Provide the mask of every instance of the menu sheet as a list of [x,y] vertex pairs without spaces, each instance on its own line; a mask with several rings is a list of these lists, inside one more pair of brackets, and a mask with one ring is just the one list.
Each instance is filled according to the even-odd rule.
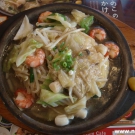
[[101,11],[112,16],[113,17],[118,19],[122,21],[124,20],[123,18],[123,14],[122,5],[120,0],[82,0],[82,4],[88,6],[88,7],[92,7],[93,8]]

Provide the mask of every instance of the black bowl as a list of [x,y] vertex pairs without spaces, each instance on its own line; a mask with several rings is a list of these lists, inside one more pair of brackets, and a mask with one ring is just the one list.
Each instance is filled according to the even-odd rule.
[[[62,135],[72,135],[81,134],[86,132],[90,132],[99,128],[108,123],[112,122],[120,117],[126,113],[135,101],[135,93],[129,89],[127,82],[128,78],[134,76],[134,71],[133,69],[131,53],[128,45],[124,37],[121,32],[112,21],[99,12],[87,7],[80,5],[63,3],[61,4],[53,4],[42,6],[42,7],[29,10],[16,15],[10,18],[7,22],[2,25],[0,29],[2,30],[0,37],[0,94],[2,99],[9,110],[22,122],[32,128],[43,133],[49,134]],[[113,40],[118,44],[120,49],[120,53],[118,57],[114,60],[110,60],[110,68],[109,79],[106,85],[103,89],[105,89],[105,92],[102,91],[102,97],[99,99],[94,99],[90,102],[88,102],[87,106],[90,106],[90,112],[85,120],[76,119],[69,125],[62,127],[62,128],[57,126],[52,122],[46,122],[40,119],[36,118],[24,111],[20,111],[14,103],[12,97],[12,95],[10,91],[6,81],[5,74],[2,70],[3,56],[5,55],[5,51],[7,47],[12,41],[15,34],[19,28],[24,17],[24,15],[27,15],[31,23],[36,22],[37,18],[38,18],[39,14],[45,11],[50,11],[54,12],[67,13],[71,12],[72,9],[77,9],[84,12],[87,14],[95,15],[93,16],[99,21],[101,26],[104,27]]]

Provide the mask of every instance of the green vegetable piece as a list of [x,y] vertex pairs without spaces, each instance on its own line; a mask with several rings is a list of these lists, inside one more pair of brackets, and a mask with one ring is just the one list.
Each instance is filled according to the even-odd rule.
[[40,104],[44,106],[47,106],[50,105],[45,102],[41,100],[39,100],[35,103]]
[[83,18],[80,23],[80,26],[85,29],[85,33],[88,33],[89,29],[90,31],[90,27],[94,22],[94,16],[88,16],[84,18]]
[[69,50],[67,46],[64,50],[67,51]]
[[[75,60],[72,56],[72,51],[70,49],[66,48],[64,48],[64,49],[60,51],[60,52],[55,55],[52,61],[52,65],[55,70],[63,69],[67,71],[71,70],[72,65],[73,67],[73,63]],[[63,45],[64,45],[64,43],[60,44]]]
[[73,64],[72,60],[71,62],[69,62],[67,63],[67,67],[70,69]]
[[72,61],[72,56],[71,55],[67,55],[65,59],[67,62],[72,62],[73,60]]
[[66,62],[62,62],[64,63],[62,64],[64,68],[67,67],[67,63]]
[[57,102],[58,102],[64,99],[68,99],[70,97],[60,93],[54,93],[48,90],[44,89],[42,89],[40,93],[40,98],[38,102],[39,103],[46,105],[57,106]]
[[34,68],[30,67],[30,83],[33,83],[34,81],[34,74],[33,69]]
[[60,48],[62,48],[65,44],[65,42],[63,42],[60,44]]
[[57,47],[56,45],[53,49],[54,52],[57,48]]
[[57,16],[57,15],[61,16],[64,20],[65,22],[66,20],[66,16],[62,14],[58,13],[53,13],[49,16]]
[[47,58],[50,62],[53,58],[52,57],[52,55],[49,55],[48,57],[47,55]]
[[[59,22],[59,19],[56,17],[60,16],[58,17],[62,18],[62,20],[66,21],[66,16],[62,14],[58,13],[53,13],[49,15],[46,19],[46,21],[55,22]],[[54,18],[49,18],[49,16],[52,16]]]
[[52,59],[53,65],[55,63],[59,63],[60,62],[63,57],[64,59],[64,54],[59,52],[59,53],[54,56],[53,61]]
[[64,20],[65,22],[66,20],[66,16],[62,14],[58,13],[53,13],[48,16],[57,16],[57,15],[61,16]]
[[53,67],[55,70],[59,70],[60,69],[60,65],[56,62],[59,62],[57,61],[53,63]]
[[63,17],[64,21],[66,21],[66,16],[62,14],[58,14],[62,17]]
[[49,78],[47,80],[46,78],[44,82],[41,87],[43,89],[45,89],[50,90],[49,85],[52,81],[53,83],[53,80]]

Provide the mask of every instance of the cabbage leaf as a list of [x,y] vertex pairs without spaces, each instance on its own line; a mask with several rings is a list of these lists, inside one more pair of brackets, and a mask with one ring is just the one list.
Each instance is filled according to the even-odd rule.
[[70,20],[66,19],[67,17],[63,15],[58,13],[54,13],[54,14],[48,16],[47,18],[55,20],[60,22],[64,27],[69,28],[76,27],[77,23],[73,20]]
[[69,99],[69,96],[67,96],[61,93],[54,93],[50,91],[45,89],[41,89],[40,95],[40,99],[36,102],[39,104],[45,105],[45,106],[49,105],[55,107],[59,105],[59,102],[63,100],[64,99]]
[[50,90],[49,85],[49,84],[53,82],[53,80],[49,78],[48,78],[46,79],[45,79],[41,87],[43,89],[45,89]]
[[61,69],[58,73],[58,78],[63,88],[72,87],[75,85],[74,80],[69,76]]
[[20,44],[20,50],[21,50],[18,55],[16,61],[16,66],[18,67],[19,66],[25,61],[26,57],[30,55],[35,52],[37,48],[41,48],[43,45],[44,44],[40,43],[33,39],[28,39],[26,40]]
[[14,40],[19,40],[26,37],[29,33],[33,31],[33,26],[34,25],[30,24],[28,17],[27,18],[26,14],[21,25],[16,35],[15,34]]
[[79,24],[81,20],[87,16],[86,14],[76,9],[73,9],[71,13],[77,22]]
[[65,45],[66,46],[73,51],[72,52],[73,57],[77,56],[79,53],[81,51],[87,48],[88,49],[93,48],[91,47],[96,45],[96,44],[95,40],[83,32],[76,32],[78,33],[73,33],[68,36],[66,40]]
[[88,33],[89,30],[91,25],[94,23],[94,16],[87,15],[84,13],[78,10],[74,9],[74,11],[73,9],[71,13],[77,22],[78,25],[82,27],[80,28],[84,28],[85,29],[85,33]]
[[101,97],[101,92],[96,83],[93,79],[92,81],[92,86],[90,87],[92,87],[90,91],[94,94],[98,96],[99,97]]
[[65,108],[66,113],[69,114],[75,114],[81,109],[87,108],[86,107],[87,98],[84,96],[84,97],[75,103],[66,107]]

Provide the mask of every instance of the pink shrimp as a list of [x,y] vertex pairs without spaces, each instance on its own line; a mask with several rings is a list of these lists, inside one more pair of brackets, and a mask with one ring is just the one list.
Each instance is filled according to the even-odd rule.
[[15,92],[15,96],[14,100],[17,106],[22,109],[28,108],[33,104],[34,100],[33,96],[31,95],[33,94],[28,94],[26,90],[20,89],[19,89]]
[[25,63],[31,67],[37,67],[43,64],[44,63],[45,55],[44,51],[41,49],[36,49],[35,54],[34,56],[27,56],[25,62]]
[[95,38],[99,40],[100,41],[104,40],[106,37],[106,33],[104,29],[102,28],[95,28],[91,30],[89,34],[91,37],[95,39]]
[[44,21],[47,17],[48,16],[53,13],[49,11],[44,11],[46,12],[41,13],[38,19],[39,24],[40,23],[44,22]]
[[113,42],[106,42],[105,45],[108,49],[108,51],[106,55],[109,55],[110,58],[114,58],[118,56],[119,52],[119,47]]

